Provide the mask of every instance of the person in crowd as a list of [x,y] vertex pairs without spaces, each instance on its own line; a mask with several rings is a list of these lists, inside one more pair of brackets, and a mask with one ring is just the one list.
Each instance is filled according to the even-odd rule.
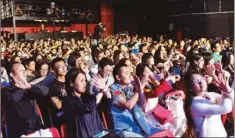
[[60,128],[60,127],[64,122],[62,107],[62,101],[66,96],[67,98],[67,93],[65,87],[65,78],[67,71],[67,67],[64,60],[61,58],[54,58],[51,63],[51,67],[56,77],[48,86],[49,90],[49,94],[51,106],[49,107],[50,109],[50,114],[52,119],[51,121],[51,125],[56,126],[54,127]]
[[218,63],[217,62],[222,60],[222,55],[220,55],[220,53],[222,50],[221,45],[217,42],[213,42],[215,43],[212,43],[211,47],[213,51],[212,57],[214,61],[214,63]]
[[230,74],[229,84],[232,85],[234,80],[234,54],[231,52],[227,52],[223,55],[222,59],[223,67],[223,69],[229,72]]
[[135,73],[135,68],[133,64],[131,62],[129,58],[122,58],[119,62],[118,64],[124,64],[130,69],[130,73],[134,75]]
[[55,79],[55,77],[51,72],[49,66],[49,65],[46,61],[42,60],[39,60],[37,63],[36,68],[37,72],[34,74],[36,74],[35,77],[38,78],[42,78],[40,77],[45,78],[41,81],[39,82],[47,86]]
[[170,53],[168,57],[165,47],[162,46],[161,45],[155,53],[154,56],[155,65],[160,71],[164,70],[168,70],[167,71],[172,67],[172,63],[171,60],[173,58],[173,54]]
[[[113,66],[113,63],[111,59],[105,57],[101,59],[99,63],[99,67],[98,65],[99,70],[97,74],[101,76],[102,79],[104,79],[105,83],[108,87],[112,84],[113,84],[114,80],[112,74],[113,68],[112,64]],[[91,85],[89,85],[89,92],[90,94],[94,94],[96,95],[99,91],[100,90],[96,88]]]
[[140,82],[145,82],[146,79],[147,81],[147,83],[142,87],[144,87],[144,91],[145,93],[148,97],[149,98],[159,96],[157,97],[163,98],[163,95],[173,89],[172,84],[176,83],[175,82],[180,80],[180,76],[178,75],[171,75],[163,79],[161,82],[157,80],[154,73],[152,72],[147,64],[143,62],[143,63],[138,64],[136,68],[136,74],[139,78],[142,81]]
[[49,32],[45,29],[45,25],[43,24],[41,24],[39,31],[40,33],[44,33]]
[[221,120],[221,115],[224,114],[231,112],[233,103],[234,101],[234,92],[231,88],[228,83],[229,78],[223,77],[225,75],[221,74],[220,75],[220,79],[216,84],[217,88],[221,91],[221,94],[216,93],[212,92],[207,92],[207,83],[203,76],[202,75],[195,72],[196,73],[189,74],[188,79],[189,84],[188,85],[191,90],[187,92],[185,107],[186,112],[188,121],[188,126],[190,130],[189,133],[191,133],[193,137],[227,137],[227,134]]
[[141,62],[141,58],[140,53],[138,49],[134,49],[129,51],[130,55],[130,59],[132,63],[132,64],[136,66],[137,65]]
[[94,53],[93,59],[94,57],[93,61],[94,60],[95,65],[91,66],[90,70],[91,74],[97,74],[98,72],[98,65],[100,61],[104,56],[104,52],[101,50],[96,49]]
[[62,103],[62,109],[63,109],[66,122],[67,125],[68,135],[69,138],[80,137],[91,137],[100,132],[104,130],[104,128],[98,114],[96,109],[97,105],[98,104],[99,104],[104,94],[107,98],[111,98],[111,95],[107,88],[105,84],[105,82],[99,75],[94,77],[91,81],[95,87],[99,88],[100,91],[95,95],[89,95],[86,88],[87,88],[86,83],[87,85],[85,73],[80,69],[76,68],[73,68],[67,73],[66,78],[66,91],[68,92],[69,96],[64,99]]
[[2,104],[5,109],[6,119],[8,131],[8,137],[11,138],[15,138],[32,133],[37,130],[41,129],[40,123],[38,119],[37,114],[35,114],[36,110],[34,106],[31,102],[33,100],[43,96],[47,96],[49,90],[46,86],[37,84],[38,85],[30,85],[27,81],[27,74],[24,66],[20,63],[16,63],[11,66],[10,78],[11,76],[12,80],[12,84],[10,86],[3,88],[1,93],[2,95]]
[[115,50],[117,51],[114,51],[113,59],[114,65],[117,65],[122,58],[124,58],[124,57],[123,53],[119,50]]
[[29,82],[35,79],[35,75],[34,72],[35,74],[35,69],[36,65],[34,59],[32,58],[27,59],[23,60],[23,65],[25,66],[27,73],[27,81]]
[[161,131],[160,129],[151,127],[151,126],[146,120],[142,112],[142,108],[144,110],[146,105],[146,101],[143,90],[143,87],[138,77],[135,77],[134,85],[132,89],[130,86],[129,86],[132,80],[131,78],[132,78],[128,68],[126,65],[124,65],[119,64],[114,67],[113,74],[115,82],[110,86],[113,99],[113,102],[111,107],[112,117],[113,115],[114,128],[115,132],[121,137],[141,137],[150,135]]

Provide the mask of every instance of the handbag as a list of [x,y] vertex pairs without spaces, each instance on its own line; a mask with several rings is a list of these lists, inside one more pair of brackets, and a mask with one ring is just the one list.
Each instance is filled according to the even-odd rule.
[[182,95],[177,95],[171,94],[173,95],[169,95],[166,100],[167,107],[170,111],[171,109],[172,115],[173,113],[173,118],[170,122],[174,127],[174,128],[173,132],[175,136],[180,137],[185,133],[187,126],[187,120],[184,110],[184,104],[182,99]]
[[164,124],[170,121],[173,117],[172,112],[169,110],[165,108],[158,104],[152,112],[153,116],[162,124]]

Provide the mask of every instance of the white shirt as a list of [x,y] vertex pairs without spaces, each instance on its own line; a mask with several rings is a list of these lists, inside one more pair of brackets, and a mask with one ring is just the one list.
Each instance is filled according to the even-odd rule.
[[[221,117],[222,114],[226,114],[232,111],[232,107],[233,105],[232,101],[234,101],[234,96],[227,97],[213,92],[206,93],[206,94],[209,98],[210,96],[210,100],[206,99],[207,98],[197,96],[193,98],[191,109],[192,114],[195,126],[197,132],[199,137],[227,137],[227,134],[225,130],[224,126],[222,122]],[[222,101],[216,101],[216,97],[218,99],[220,96],[221,100]],[[232,92],[228,95],[233,95],[235,91],[231,90]]]

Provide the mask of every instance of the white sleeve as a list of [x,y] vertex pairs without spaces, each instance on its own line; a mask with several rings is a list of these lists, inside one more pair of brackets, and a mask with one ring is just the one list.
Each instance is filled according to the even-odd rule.
[[229,93],[223,92],[224,94],[232,100],[232,103],[234,103],[234,89],[232,88],[230,88],[230,92]]
[[216,104],[202,101],[196,102],[192,104],[191,109],[193,116],[206,116],[217,115],[226,114],[232,111],[232,104],[233,104],[231,99],[225,96],[222,96],[222,100],[221,104]]

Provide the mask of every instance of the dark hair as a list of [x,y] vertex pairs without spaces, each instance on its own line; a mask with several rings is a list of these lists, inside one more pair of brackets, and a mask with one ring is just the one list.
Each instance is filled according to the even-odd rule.
[[38,72],[41,68],[41,66],[47,64],[49,66],[48,62],[44,60],[38,60],[36,63],[36,69]]
[[118,56],[122,53],[120,50],[115,50],[113,56],[113,58],[114,64],[118,61],[116,61]]
[[131,59],[127,58],[122,58],[119,62],[118,64],[126,64],[126,61]]
[[148,69],[149,67],[147,63],[139,63],[136,68],[136,74],[140,79],[143,74],[143,73],[147,67]]
[[29,65],[31,62],[35,62],[36,61],[32,58],[27,58],[29,59],[24,59],[22,63],[25,67]]
[[73,91],[73,86],[71,86],[71,83],[74,83],[76,79],[77,76],[79,76],[77,75],[81,73],[82,74],[85,76],[86,76],[84,71],[78,68],[71,68],[67,74],[66,74],[65,78],[66,80],[65,82],[66,92],[69,94],[67,95],[71,95]]
[[16,57],[17,58],[21,58],[19,56],[15,55],[11,57],[10,64],[13,64],[18,62],[15,62]]
[[192,75],[194,74],[187,74],[187,76],[186,74],[184,78],[186,85],[186,87],[187,89],[184,109],[187,120],[187,128],[185,132],[183,137],[186,137],[193,138],[197,136],[195,129],[195,127],[191,112],[191,107],[193,99],[193,96],[195,96],[195,93],[193,93],[192,88]]
[[112,66],[113,64],[112,60],[106,57],[105,57],[101,59],[99,63],[98,67],[102,69],[106,66],[108,65]]
[[223,60],[221,60],[223,64],[223,68],[224,68],[230,64],[230,60],[231,60],[230,56],[234,54],[233,53],[228,51],[227,52],[223,54],[222,59]]
[[220,42],[216,41],[212,43],[211,46],[212,51],[214,51],[215,47],[216,49],[216,44]]
[[154,61],[156,66],[158,63],[161,63],[165,61],[162,59],[161,58],[161,50],[162,46],[160,46],[155,52],[154,57]]
[[117,76],[120,72],[120,69],[123,67],[127,67],[127,65],[125,64],[118,64],[114,67],[113,72],[113,76],[115,81],[119,81],[116,79],[116,74]]
[[142,59],[142,63],[148,63],[148,60],[152,57],[154,56],[150,53],[145,53],[144,55],[143,53]]
[[201,70],[198,70],[197,66],[194,61],[197,61],[203,57],[202,55],[198,53],[194,53],[192,56],[192,57],[189,62],[190,62],[189,71],[188,69],[188,74],[196,73],[201,74],[202,74]]
[[76,67],[76,60],[82,56],[77,52],[73,52],[69,55],[68,60],[68,65],[72,67]]
[[99,57],[97,56],[101,53],[103,53],[103,51],[98,49],[95,47],[93,48],[92,49],[92,56],[94,63],[98,64],[97,63],[97,60],[94,58]]
[[55,69],[55,65],[57,62],[61,62],[61,61],[65,63],[64,59],[58,57],[54,59],[53,59],[51,63],[52,64],[50,64],[52,69]]
[[210,61],[212,58],[212,54],[208,52],[204,52],[206,53],[202,53],[204,60],[204,66],[208,65]]

